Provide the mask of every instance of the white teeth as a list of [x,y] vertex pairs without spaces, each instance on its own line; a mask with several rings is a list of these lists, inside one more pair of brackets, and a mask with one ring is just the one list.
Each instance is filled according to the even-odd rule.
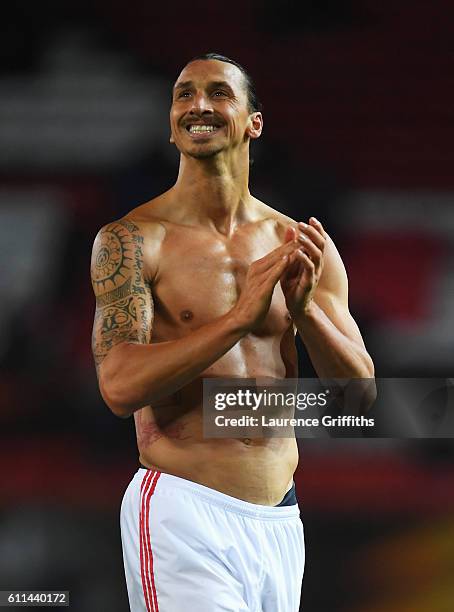
[[213,132],[216,128],[216,127],[212,125],[191,125],[189,129],[190,133]]

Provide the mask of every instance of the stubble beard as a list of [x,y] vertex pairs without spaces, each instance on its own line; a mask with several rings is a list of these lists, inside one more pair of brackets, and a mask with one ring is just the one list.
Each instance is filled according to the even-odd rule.
[[189,156],[195,159],[207,159],[216,157],[224,148],[218,146],[211,148],[202,148],[187,152]]

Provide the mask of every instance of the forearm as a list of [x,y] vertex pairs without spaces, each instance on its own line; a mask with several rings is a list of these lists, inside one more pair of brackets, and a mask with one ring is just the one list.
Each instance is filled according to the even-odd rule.
[[325,313],[316,303],[312,301],[306,312],[295,318],[294,322],[303,341],[319,378],[374,378],[374,368],[373,363],[365,348],[349,338],[336,327]]
[[234,315],[230,312],[184,337],[176,340],[153,344],[122,343],[114,347],[99,368],[100,390],[106,402],[116,415],[126,417],[136,410],[161,398],[170,395],[194,379],[235,345],[246,332],[238,323]]

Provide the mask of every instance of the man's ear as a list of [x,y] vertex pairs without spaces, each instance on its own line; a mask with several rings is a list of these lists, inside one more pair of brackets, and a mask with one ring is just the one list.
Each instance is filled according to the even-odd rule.
[[170,144],[174,144],[175,143],[172,132],[170,134],[169,142]]
[[246,130],[247,135],[252,139],[256,139],[260,137],[263,127],[263,117],[260,112],[256,112],[249,116],[249,124]]

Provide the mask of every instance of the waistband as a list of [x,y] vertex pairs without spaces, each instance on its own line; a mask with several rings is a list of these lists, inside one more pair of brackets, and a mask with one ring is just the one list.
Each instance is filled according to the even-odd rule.
[[292,505],[297,504],[296,491],[295,483],[293,482],[292,486],[287,492],[284,497],[279,504],[276,505],[276,507],[283,506],[288,506]]
[[191,496],[198,498],[211,505],[219,507],[227,511],[262,520],[268,520],[275,521],[292,519],[299,517],[300,513],[299,508],[297,503],[290,505],[266,506],[245,501],[231,496],[201,484],[179,477],[153,470],[140,467],[135,476],[142,482],[147,475],[151,472],[156,476],[151,476],[156,482],[154,495],[169,489],[179,490]]

